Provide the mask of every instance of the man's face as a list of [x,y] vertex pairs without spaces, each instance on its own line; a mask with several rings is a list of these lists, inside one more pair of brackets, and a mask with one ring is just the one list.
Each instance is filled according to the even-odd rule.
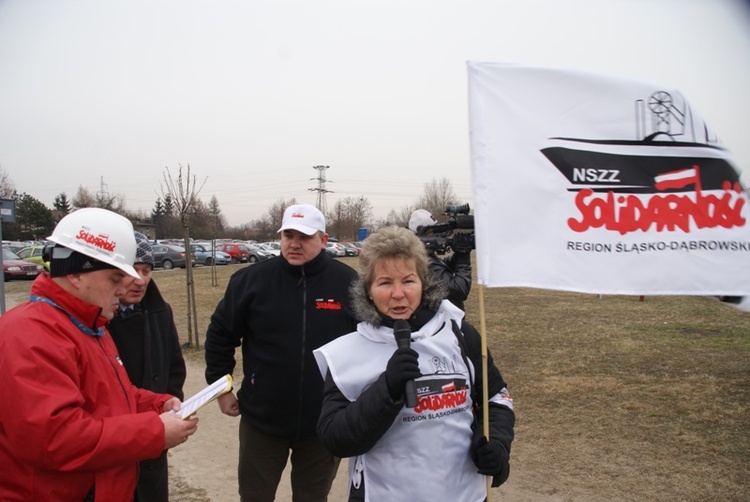
[[118,308],[120,300],[134,279],[118,269],[106,269],[77,274],[73,274],[74,280],[81,300],[92,305],[99,306],[102,310],[101,315],[105,317],[107,320],[111,320]]
[[290,264],[298,266],[306,263],[317,257],[320,252],[324,249],[328,239],[328,234],[317,232],[312,235],[307,235],[295,230],[285,230],[281,232],[281,252],[284,257]]
[[127,289],[125,295],[120,298],[120,303],[127,306],[128,305],[137,304],[141,302],[146,292],[147,287],[151,280],[152,276],[152,267],[148,264],[139,263],[134,265],[135,270],[139,274],[140,278],[134,280]]

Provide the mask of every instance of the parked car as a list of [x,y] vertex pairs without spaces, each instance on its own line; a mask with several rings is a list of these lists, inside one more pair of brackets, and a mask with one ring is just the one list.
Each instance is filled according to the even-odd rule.
[[275,256],[280,256],[281,252],[281,245],[277,242],[265,242],[258,245],[263,249],[271,253]]
[[215,258],[216,265],[228,265],[231,261],[231,256],[225,252],[217,250],[214,252],[210,245],[199,244],[191,244],[191,249],[195,257],[196,264],[211,266]]
[[13,279],[33,279],[35,278],[44,271],[44,267],[38,263],[34,263],[22,260],[14,253],[7,249],[3,249],[3,261],[4,281],[6,282]]
[[45,262],[43,259],[44,246],[38,245],[28,246],[20,250],[16,253],[20,259],[30,262],[35,263],[42,265],[45,270],[49,271],[49,262]]
[[249,252],[248,261],[252,263],[265,260],[271,258],[275,256],[275,254],[261,248],[259,244],[246,244]]
[[338,257],[342,257],[346,256],[346,252],[343,246],[336,242],[331,242],[329,241],[326,245],[326,252],[333,256]]
[[26,243],[14,241],[3,241],[2,246],[3,249],[7,249],[16,254],[22,249],[29,246],[31,243]]
[[360,248],[349,242],[345,242],[347,243],[339,243],[340,245],[344,247],[346,256],[358,256],[360,252]]
[[[157,244],[152,246],[155,265],[156,269],[160,267],[168,270],[176,267],[185,268],[186,266],[186,252],[185,248],[173,245]],[[195,263],[195,258],[193,257],[190,263]]]
[[216,249],[225,252],[231,256],[232,263],[244,263],[248,261],[249,251],[246,245],[238,243],[222,243],[216,245]]

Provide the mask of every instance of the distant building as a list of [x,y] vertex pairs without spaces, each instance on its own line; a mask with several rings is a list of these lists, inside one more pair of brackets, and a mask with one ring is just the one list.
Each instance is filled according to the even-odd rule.
[[154,240],[156,237],[156,225],[152,223],[148,222],[133,222],[134,230],[142,233],[146,235],[150,240]]

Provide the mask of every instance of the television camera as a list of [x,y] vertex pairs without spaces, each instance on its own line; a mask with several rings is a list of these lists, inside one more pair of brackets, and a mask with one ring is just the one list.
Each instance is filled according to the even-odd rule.
[[429,252],[433,252],[437,254],[444,254],[451,250],[455,252],[469,252],[475,249],[474,220],[473,215],[469,215],[470,207],[468,203],[461,205],[452,205],[447,207],[444,214],[448,216],[448,221],[444,223],[419,227],[417,233]]

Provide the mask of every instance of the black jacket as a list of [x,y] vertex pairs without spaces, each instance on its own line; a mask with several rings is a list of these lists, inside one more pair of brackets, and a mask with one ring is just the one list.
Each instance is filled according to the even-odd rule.
[[149,283],[143,299],[139,305],[139,310],[130,315],[118,312],[107,327],[112,336],[129,377],[136,386],[159,393],[166,393],[184,399],[183,386],[186,376],[186,368],[180,345],[171,307],[163,298],[154,280]]
[[323,252],[303,266],[292,266],[282,256],[251,265],[233,274],[222,299],[211,318],[205,340],[206,380],[210,383],[235,369],[235,347],[242,346],[244,380],[237,394],[242,416],[262,432],[279,437],[291,439],[314,435],[322,401],[323,381],[312,354],[313,350],[338,337],[356,329],[356,321],[349,306],[348,289],[357,274],[353,269]]
[[[171,307],[162,297],[153,279],[149,284],[143,299],[133,312],[118,312],[109,324],[108,329],[117,347],[121,359],[131,381],[138,387],[161,393],[167,393],[184,400],[183,387],[186,377],[186,368],[180,345]],[[159,458],[141,461],[135,501],[168,501],[168,475],[167,454],[165,450]]]

